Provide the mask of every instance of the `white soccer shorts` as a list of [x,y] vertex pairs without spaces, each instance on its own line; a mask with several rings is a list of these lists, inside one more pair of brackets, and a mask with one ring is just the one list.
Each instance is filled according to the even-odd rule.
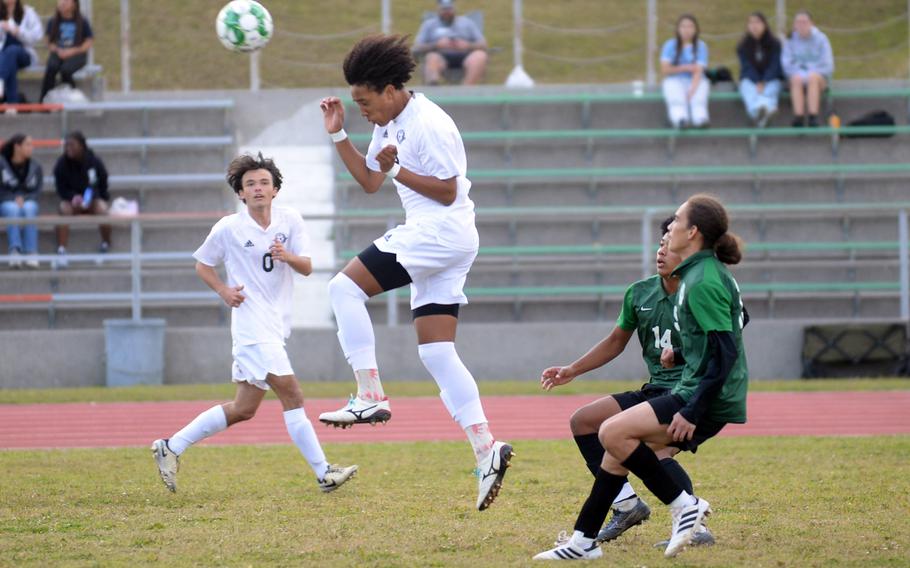
[[232,382],[246,382],[263,390],[270,390],[266,379],[269,374],[280,376],[293,375],[294,373],[285,349],[282,344],[263,344],[241,345],[234,344],[232,351],[234,361],[232,367]]
[[462,246],[440,242],[437,229],[434,225],[417,222],[395,227],[373,242],[380,251],[395,254],[397,260],[406,270],[412,279],[410,304],[412,310],[428,304],[467,304],[468,300],[463,291],[467,275],[477,255],[476,236],[472,239],[467,235]]

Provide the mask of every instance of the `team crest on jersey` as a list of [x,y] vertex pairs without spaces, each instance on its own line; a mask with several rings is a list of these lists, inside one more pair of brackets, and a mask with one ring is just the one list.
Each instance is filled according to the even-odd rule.
[[288,236],[283,233],[278,232],[275,236],[275,240],[279,241],[278,242],[283,244],[286,243]]
[[405,140],[405,131],[403,130],[398,130],[397,135],[396,133],[396,138],[399,144],[403,143]]

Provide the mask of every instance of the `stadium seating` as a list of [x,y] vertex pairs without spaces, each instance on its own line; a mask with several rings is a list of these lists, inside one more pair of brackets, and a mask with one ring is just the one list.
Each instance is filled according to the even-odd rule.
[[[167,317],[169,325],[222,325],[227,321],[218,299],[196,278],[190,253],[204,237],[221,212],[235,208],[235,199],[224,184],[224,168],[234,149],[234,134],[230,128],[232,100],[134,100],[66,105],[49,113],[23,113],[5,117],[4,134],[22,131],[36,139],[36,156],[45,172],[45,190],[40,197],[41,214],[54,215],[57,203],[53,180],[53,165],[60,154],[62,134],[72,129],[81,129],[109,169],[111,194],[137,200],[144,217],[141,239],[144,258],[141,278],[146,315]],[[69,250],[70,266],[67,270],[53,270],[55,242],[52,222],[39,224],[39,251],[45,254],[40,271],[12,271],[0,266],[0,325],[7,329],[100,327],[103,319],[129,316],[131,280],[129,259],[130,231],[128,221],[115,220],[113,251],[97,266],[93,257],[80,258],[80,253],[96,253],[98,241],[97,218],[73,219]]]
[[[710,129],[679,132],[665,127],[663,105],[659,93],[572,92],[457,94],[432,95],[458,122],[467,148],[473,200],[477,203],[482,249],[468,283],[472,303],[483,304],[484,310],[464,310],[465,321],[574,319],[587,320],[615,317],[625,284],[640,277],[654,255],[642,253],[642,217],[651,210],[648,224],[652,246],[656,239],[657,223],[687,196],[703,190],[719,195],[732,207],[735,228],[749,243],[745,263],[735,270],[755,317],[799,317],[823,313],[832,317],[890,317],[897,306],[897,210],[908,207],[910,125],[868,130],[853,127],[805,129],[745,127],[745,115],[736,92],[712,93]],[[336,228],[340,264],[402,216],[394,193],[365,196],[339,166],[337,202],[346,219]],[[910,92],[906,87],[863,88],[834,85],[829,103],[845,122],[873,107],[888,109],[904,124]],[[349,130],[355,143],[364,148],[370,133],[355,126]],[[371,307],[378,322],[385,318],[386,304],[375,301]],[[846,135],[890,134],[890,138],[846,139]],[[784,107],[775,124],[789,124],[790,117]],[[407,314],[404,291],[399,318]]]

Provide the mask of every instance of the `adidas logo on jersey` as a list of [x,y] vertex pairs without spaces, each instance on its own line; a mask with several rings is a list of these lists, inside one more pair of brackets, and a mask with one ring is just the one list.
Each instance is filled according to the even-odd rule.
[[245,243],[244,247],[247,248],[254,247],[254,245],[251,240],[249,240]]

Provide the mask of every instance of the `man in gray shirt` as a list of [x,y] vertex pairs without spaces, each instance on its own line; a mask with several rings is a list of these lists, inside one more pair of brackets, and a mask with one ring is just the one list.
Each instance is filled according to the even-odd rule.
[[424,73],[425,81],[431,85],[438,84],[444,71],[448,68],[464,68],[464,84],[470,85],[479,83],[484,75],[487,61],[486,42],[482,32],[474,21],[467,17],[455,15],[454,0],[438,0],[438,14],[424,21],[417,35],[414,50],[418,53],[425,54],[425,68]]

